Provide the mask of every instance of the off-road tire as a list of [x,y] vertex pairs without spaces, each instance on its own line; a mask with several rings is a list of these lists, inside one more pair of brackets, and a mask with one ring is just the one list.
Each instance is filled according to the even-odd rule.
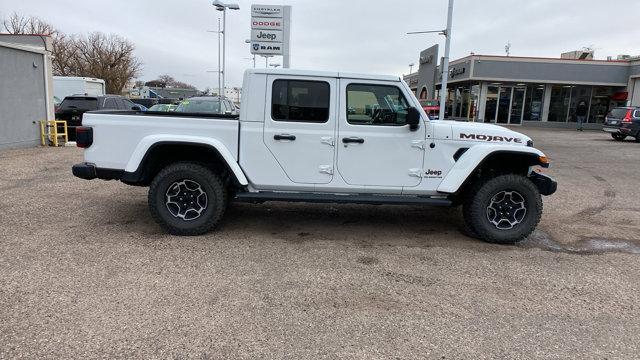
[[[531,234],[540,221],[543,207],[542,199],[538,189],[527,177],[513,174],[506,174],[480,182],[473,187],[463,206],[463,214],[465,223],[470,229],[470,233],[476,235],[475,237],[486,242],[504,244],[513,244],[522,240]],[[522,196],[526,213],[520,222],[509,229],[500,229],[489,220],[488,208],[495,196],[504,191],[514,191]]]
[[612,133],[611,135],[614,140],[617,141],[624,141],[626,139],[626,135],[624,135],[616,133]]
[[[471,216],[470,211],[471,207],[469,206],[464,206],[464,205],[468,199],[465,199],[465,202],[462,207],[463,221],[462,228],[461,230],[463,234],[469,237],[479,239],[480,237],[473,227],[472,223],[470,222]],[[466,195],[469,196],[471,195]]]
[[[201,164],[189,162],[178,162],[170,165],[161,170],[152,181],[148,194],[148,204],[152,218],[164,229],[170,234],[184,236],[192,236],[204,234],[215,228],[223,216],[227,206],[227,190],[220,176]],[[206,207],[197,218],[189,221],[174,216],[170,211],[167,204],[167,193],[172,185],[183,180],[190,180],[199,184],[202,190],[206,195],[207,202]]]

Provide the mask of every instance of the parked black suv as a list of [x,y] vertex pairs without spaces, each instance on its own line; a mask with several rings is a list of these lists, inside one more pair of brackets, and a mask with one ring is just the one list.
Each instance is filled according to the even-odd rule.
[[606,116],[603,130],[611,134],[612,137],[617,141],[623,141],[626,137],[631,136],[635,137],[637,141],[640,141],[640,107],[618,107],[611,110]]
[[67,121],[69,140],[75,140],[75,127],[81,126],[82,116],[86,111],[103,110],[141,110],[141,108],[123,96],[115,95],[91,96],[83,95],[66,96],[59,106],[56,112],[56,119]]

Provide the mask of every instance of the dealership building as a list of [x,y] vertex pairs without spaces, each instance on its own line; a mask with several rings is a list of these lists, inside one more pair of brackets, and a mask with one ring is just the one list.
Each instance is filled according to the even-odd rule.
[[[614,106],[640,105],[640,59],[592,60],[593,53],[572,52],[565,54],[560,58],[545,58],[477,55],[473,54],[450,62],[447,89],[447,116],[459,120],[515,125],[559,127],[575,127],[577,105],[583,101],[588,105],[587,128],[599,128],[609,110]],[[435,63],[437,56],[437,45],[420,53],[420,66],[418,72],[403,77],[420,99],[438,99],[442,75]]]

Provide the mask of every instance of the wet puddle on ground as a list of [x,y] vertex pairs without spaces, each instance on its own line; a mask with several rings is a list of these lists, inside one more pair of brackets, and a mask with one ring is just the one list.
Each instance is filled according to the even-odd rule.
[[559,252],[583,255],[591,255],[605,253],[619,253],[640,254],[640,240],[611,239],[589,238],[585,238],[575,242],[565,244],[557,242],[546,233],[537,229],[531,236],[518,244],[519,247],[528,248],[537,248],[554,252]]

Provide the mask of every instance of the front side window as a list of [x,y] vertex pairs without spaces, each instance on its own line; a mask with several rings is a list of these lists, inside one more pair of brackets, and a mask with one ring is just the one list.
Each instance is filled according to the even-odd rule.
[[329,118],[329,109],[330,87],[327,82],[294,80],[277,80],[273,82],[272,95],[272,109],[271,113],[273,120],[277,121],[300,122],[325,123]]
[[347,86],[347,120],[349,124],[360,125],[397,126],[402,126],[406,124],[407,111],[409,106],[407,101],[399,88],[395,86],[356,84],[351,84]]

